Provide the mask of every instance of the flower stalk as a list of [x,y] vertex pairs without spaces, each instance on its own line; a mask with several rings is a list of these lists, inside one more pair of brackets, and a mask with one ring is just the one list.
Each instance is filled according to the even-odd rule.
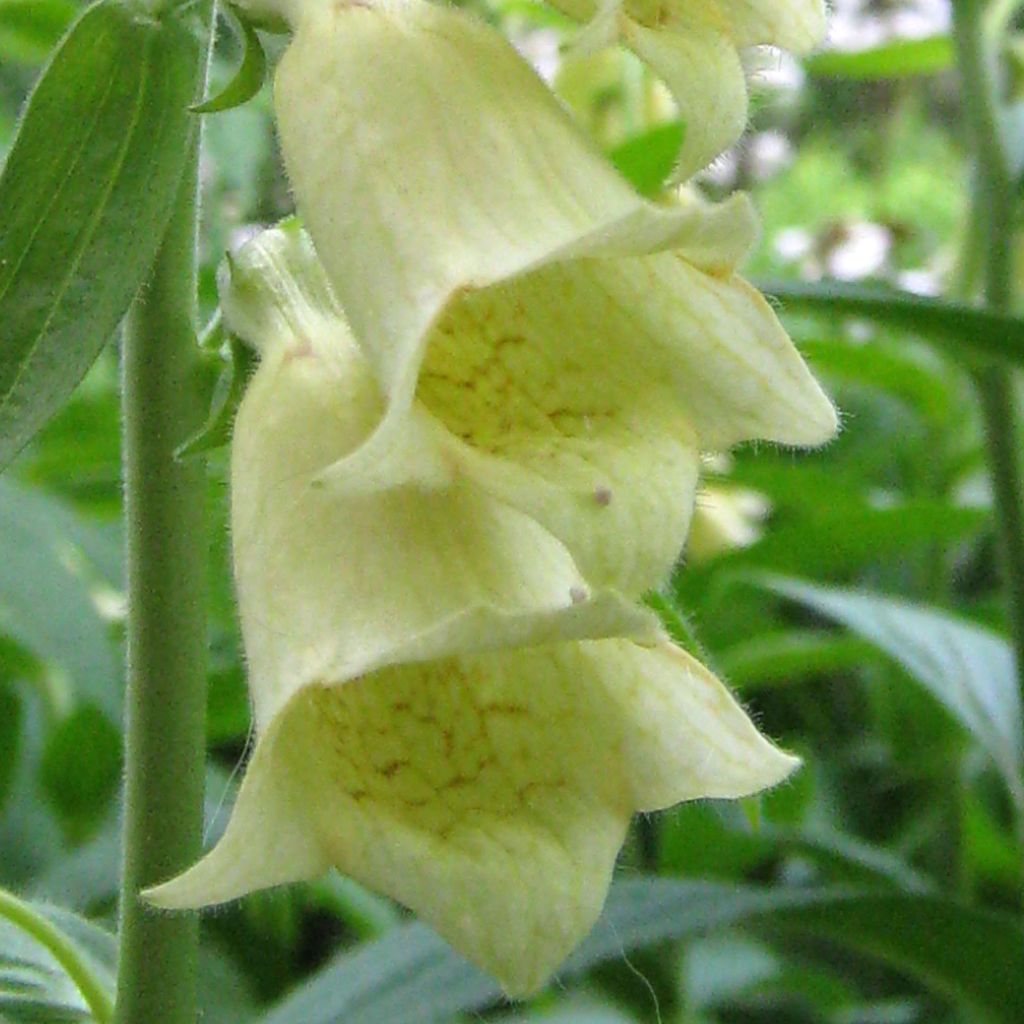
[[[996,312],[1009,312],[1013,306],[1013,228],[1016,206],[1013,168],[1000,117],[997,39],[989,27],[983,0],[958,0],[953,5],[954,33],[961,80],[966,123],[971,134],[976,161],[972,214],[976,237],[984,240],[979,259],[985,305]],[[1009,615],[1020,689],[1024,695],[1024,480],[1020,458],[1020,432],[1015,397],[1016,376],[1001,365],[980,366],[974,374],[984,425],[988,460],[1008,598]]]
[[123,340],[123,444],[128,585],[125,803],[116,1024],[192,1024],[196,1018],[196,968],[198,953],[198,922],[194,914],[162,915],[139,900],[139,889],[189,864],[201,850],[205,737],[205,618],[204,467],[200,461],[178,462],[173,452],[202,423],[203,411],[197,386],[196,287],[197,185],[199,134],[197,126],[169,226],[149,279],[130,313]]

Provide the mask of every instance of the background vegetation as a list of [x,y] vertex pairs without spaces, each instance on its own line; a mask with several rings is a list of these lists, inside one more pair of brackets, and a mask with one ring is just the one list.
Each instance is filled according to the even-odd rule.
[[[877,0],[836,7],[833,48],[800,64],[770,53],[755,57],[756,116],[745,140],[704,175],[699,186],[713,196],[750,188],[764,217],[764,235],[748,271],[775,293],[788,328],[843,410],[843,435],[819,453],[744,449],[710,462],[699,530],[669,589],[653,598],[672,628],[740,692],[766,732],[805,757],[803,772],[757,805],[692,804],[636,821],[605,918],[550,992],[531,1007],[508,1007],[490,982],[398,909],[339,877],[250,897],[203,920],[202,995],[205,1022],[420,1024],[457,1019],[603,1024],[621,1022],[898,1024],[1024,1020],[1022,715],[976,379],[989,358],[1005,378],[1024,356],[1024,321],[972,312],[993,238],[971,222],[972,154],[945,5]],[[100,979],[111,980],[119,852],[123,599],[118,346],[114,338],[65,407],[0,479],[0,885],[25,896],[71,934]],[[503,25],[640,188],[657,184],[682,130],[644,69],[620,54],[559,57],[569,33],[551,12],[527,0],[481,6],[479,12]],[[290,213],[265,89],[248,105],[205,117],[201,267],[205,315],[214,313],[216,263],[252,229]],[[225,824],[250,720],[228,568],[224,448],[209,453],[210,611],[208,838]],[[19,108],[50,49],[79,10],[74,0],[0,0],[0,151],[10,145]],[[96,1013],[48,953],[0,919],[0,1020],[79,1021]],[[1005,35],[1005,137],[1024,154],[1024,35]],[[214,85],[227,81],[241,57],[238,41],[224,32],[215,58]],[[204,371],[211,398],[227,363],[213,350]],[[1018,247],[1013,221],[997,226]]]

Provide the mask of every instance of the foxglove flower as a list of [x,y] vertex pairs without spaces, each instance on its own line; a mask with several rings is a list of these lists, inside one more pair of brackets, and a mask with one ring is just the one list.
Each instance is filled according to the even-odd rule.
[[676,170],[676,180],[684,180],[703,167],[739,138],[746,124],[748,108],[747,84],[742,54],[745,49],[765,44],[803,54],[821,42],[825,31],[825,8],[822,0],[551,0],[554,6],[587,26],[577,45],[583,52],[620,41],[646,62],[671,90],[685,125],[685,135]]
[[294,230],[270,231],[240,256],[222,299],[229,327],[261,351],[261,365],[238,412],[232,452],[232,518],[235,570],[258,742],[225,837],[198,866],[150,894],[164,906],[197,906],[319,873],[332,865],[407,904],[515,995],[538,988],[598,914],[631,813],[701,796],[736,797],[779,782],[794,762],[763,739],[717,679],[666,640],[638,598],[666,578],[685,540],[701,452],[758,437],[789,444],[821,444],[834,431],[835,414],[762,297],[734,273],[756,227],[743,197],[711,209],[690,196],[662,206],[642,201],[591,148],[552,96],[501,36],[459,12],[409,0],[376,6],[311,5],[293,16],[297,32],[278,70],[275,101],[286,166],[315,249]]
[[[762,737],[722,685],[694,659],[665,640],[652,617],[618,598],[592,599],[566,548],[537,522],[495,496],[470,463],[443,487],[338,488],[327,471],[365,444],[386,413],[384,394],[336,306],[306,238],[292,229],[266,232],[237,257],[223,303],[229,325],[260,350],[261,362],[238,412],[232,455],[232,522],[236,578],[258,740],[226,832],[212,852],[186,874],[147,893],[152,902],[169,908],[219,903],[267,886],[316,876],[331,866],[405,903],[516,996],[536,990],[589,929],[600,910],[631,814],[698,797],[739,797],[778,783],[797,763]],[[692,503],[692,480],[679,480],[678,505]],[[417,402],[418,428],[441,431]],[[645,464],[651,474],[672,469],[668,462]],[[466,378],[486,385],[486,374]]]

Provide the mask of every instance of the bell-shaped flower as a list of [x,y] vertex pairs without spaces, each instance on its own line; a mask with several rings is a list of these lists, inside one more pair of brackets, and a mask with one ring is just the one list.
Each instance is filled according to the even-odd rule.
[[[636,446],[659,420],[680,440],[679,416],[687,419],[690,446],[715,451],[754,437],[795,445],[820,444],[835,433],[835,415],[765,300],[733,272],[757,233],[756,219],[745,196],[710,209],[690,197],[664,206],[645,201],[594,151],[550,92],[500,34],[459,11],[414,0],[379,5],[301,7],[295,35],[278,68],[275,101],[283,153],[299,208],[345,315],[384,393],[386,412],[371,438],[327,473],[338,485],[365,487],[399,477],[439,486],[469,460],[494,492],[569,543],[584,570],[637,591],[663,575],[683,540],[677,532],[656,552],[623,553],[620,528],[637,506],[665,507],[652,499],[654,486],[677,494],[668,476],[635,487]],[[406,439],[415,399],[435,414],[450,442],[440,447],[419,430],[422,447],[411,460]],[[652,534],[628,542],[650,548],[662,531],[652,522]],[[610,491],[614,501],[593,502]]]
[[586,52],[620,41],[646,62],[671,90],[686,129],[675,173],[675,181],[687,179],[738,139],[745,127],[748,114],[747,84],[742,51],[758,45],[770,45],[802,54],[822,41],[825,28],[824,0],[550,0],[554,6],[587,26],[577,41],[577,49]]
[[164,906],[196,906],[336,867],[400,899],[517,995],[537,988],[586,931],[598,913],[630,814],[699,796],[739,796],[778,782],[794,763],[760,736],[737,704],[704,668],[669,643],[636,599],[667,576],[685,539],[702,451],[758,437],[789,444],[821,444],[836,427],[832,409],[762,297],[734,273],[755,232],[753,213],[742,197],[712,209],[687,196],[665,207],[645,202],[595,153],[548,90],[498,33],[455,10],[400,0],[384,4],[296,6],[283,11],[297,29],[277,74],[275,103],[287,169],[322,266],[295,232],[273,231],[246,250],[222,299],[227,323],[263,354],[236,421],[232,458],[232,522],[236,576],[258,742],[225,837],[197,867],[152,894]]
[[[266,232],[239,254],[222,296],[228,325],[260,350],[261,362],[237,413],[231,467],[234,562],[258,741],[225,834],[212,852],[185,874],[147,893],[154,904],[181,908],[225,901],[262,887],[315,876],[332,866],[408,905],[469,958],[497,976],[511,995],[527,994],[540,986],[587,931],[600,910],[631,815],[697,797],[738,797],[778,783],[796,763],[762,737],[722,685],[694,659],[665,640],[652,620],[617,597],[593,598],[569,550],[547,526],[495,492],[486,460],[452,463],[444,483],[359,488],[331,471],[350,462],[388,418],[388,398],[334,302],[308,241],[293,228]],[[584,366],[570,351],[527,334],[506,365],[481,357],[477,336],[467,329],[464,348],[451,347],[445,365],[454,397],[414,402],[393,450],[393,466],[421,458],[424,446],[446,436],[438,408],[474,427],[472,395],[500,389],[516,427],[479,416],[500,458],[512,464],[531,444],[546,445],[557,468],[574,479],[573,462],[620,465],[648,495],[625,502],[629,516],[602,528],[616,550],[648,558],[636,529],[684,517],[692,499],[695,452],[686,417],[659,411],[662,398],[638,369],[620,392],[621,408],[598,388],[601,367]],[[594,438],[558,432],[541,410],[555,401],[586,410],[597,397]],[[491,314],[509,331],[524,314],[514,308]],[[590,495],[595,515],[614,512],[603,495]],[[567,328],[578,311],[567,308],[558,323]]]

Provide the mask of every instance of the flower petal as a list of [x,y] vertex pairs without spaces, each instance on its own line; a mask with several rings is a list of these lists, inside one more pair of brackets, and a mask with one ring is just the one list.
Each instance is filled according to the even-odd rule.
[[307,802],[307,773],[293,771],[285,758],[278,757],[279,741],[275,733],[259,744],[249,764],[225,833],[213,848],[191,868],[168,881],[142,891],[143,898],[154,906],[170,909],[194,908],[224,903],[265,888],[319,877],[331,867],[330,857],[302,810]]
[[702,450],[722,450],[744,440],[759,438],[792,445],[819,445],[833,437],[837,426],[836,411],[808,370],[765,298],[741,277],[708,275],[673,253],[658,253],[645,257],[616,261],[593,261],[556,268],[574,283],[573,310],[582,321],[578,330],[598,332],[606,339],[628,339],[617,359],[635,361],[633,373],[668,388],[695,427]]
[[[804,53],[819,45],[824,38],[826,27],[826,12],[823,0],[718,0],[712,5],[715,19],[737,46],[743,48],[756,45],[772,45],[798,53]],[[672,20],[677,23],[685,23],[698,16],[707,16],[708,0],[668,0],[668,5],[676,12]]]
[[622,39],[667,85],[677,105],[685,127],[683,142],[673,174],[675,181],[687,180],[741,137],[747,123],[748,107],[746,76],[735,44],[718,29],[701,21],[688,24],[683,31],[647,27],[623,17],[620,28]]
[[[670,442],[681,448],[719,449],[754,436],[788,444],[819,444],[833,436],[836,425],[834,409],[810,374],[765,299],[741,278],[706,274],[671,252],[614,261],[584,260],[552,265],[467,297],[450,309],[431,334],[420,376],[418,398],[450,430],[476,448],[525,463],[549,459],[553,478],[570,459],[581,457],[576,442],[583,438],[593,450],[608,436],[597,463],[613,460],[632,437],[649,435],[649,451],[667,453]],[[635,461],[635,451],[624,460],[619,474],[628,488],[657,487],[648,466]],[[684,493],[679,473],[667,472],[664,485],[667,496]],[[650,524],[634,515],[633,528],[641,531]],[[667,470],[669,458],[656,460]]]
[[604,299],[598,287],[591,287],[584,264],[557,265],[470,296],[452,308],[431,336],[419,383],[418,400],[462,442],[453,452],[475,483],[545,526],[564,543],[592,585],[610,586],[636,597],[661,583],[674,566],[685,538],[697,482],[699,455],[695,429],[669,390],[655,383],[649,368],[600,328],[602,309],[584,307]]
[[[267,351],[237,414],[232,466],[232,518],[236,577],[258,727],[263,728],[294,692],[322,677],[341,680],[398,660],[435,658],[452,651],[606,635],[659,636],[656,619],[614,591],[591,584],[562,542],[531,517],[488,494],[457,466],[444,487],[383,486],[368,493],[341,492],[318,481],[321,472],[361,442],[379,420],[383,404],[376,382],[340,320],[306,318],[306,333]],[[429,415],[407,421],[401,450],[409,462],[432,441]]]
[[[482,488],[508,508],[488,508],[481,523],[523,512],[559,540],[576,565],[561,593],[589,597],[591,587],[609,587],[635,597],[664,580],[683,546],[696,486],[699,450],[757,435],[789,443],[817,442],[831,436],[835,415],[762,298],[736,277],[707,274],[674,254],[555,263],[478,292],[469,292],[447,309],[428,337],[414,405],[406,416],[393,418],[387,446],[366,445],[385,412],[380,392],[352,339],[306,235],[278,228],[258,236],[235,259],[230,281],[223,282],[227,322],[267,354],[243,408],[236,454],[239,509],[258,509],[261,521],[285,499],[298,505],[278,511],[279,531],[292,537],[298,518],[354,522],[355,508],[367,507],[382,529],[398,528],[382,509],[407,504],[428,523],[435,504],[445,522],[461,522],[456,495]],[[295,538],[286,543],[269,535],[250,541],[240,517],[235,528],[241,546],[256,552],[257,574],[263,573],[269,549],[294,558]],[[311,556],[333,580],[344,560],[339,550],[336,563]],[[437,493],[423,498],[403,488],[412,482]],[[373,663],[358,661],[350,671],[367,671]],[[573,612],[579,624],[596,608]],[[506,529],[535,532],[534,523]],[[430,525],[431,536],[444,537],[444,530]],[[478,507],[462,501],[466,516]],[[267,588],[280,599],[288,590]]]
[[588,25],[580,35],[585,48],[589,39],[603,46],[620,39],[659,75],[671,91],[687,128],[674,179],[685,180],[738,140],[746,125],[748,104],[746,81],[739,50],[757,45],[771,45],[802,53],[816,46],[825,34],[825,12],[822,0],[603,0],[552,0],[556,7]]
[[[500,35],[460,12],[408,0],[385,8],[322,6],[308,12],[278,70],[276,98],[283,149],[298,202],[343,309],[388,398],[389,410],[379,431],[357,456],[365,464],[379,462],[396,441],[388,429],[411,408],[423,356],[433,326],[465,296],[551,263],[642,254],[671,248],[713,274],[728,274],[754,238],[755,220],[747,202],[739,197],[714,210],[690,200],[675,208],[644,202],[588,145],[549,91]],[[339,468],[338,477],[364,478],[351,464]]]
[[[238,893],[224,877],[222,847],[234,851],[266,849],[266,829],[289,837],[307,829],[310,844],[344,872],[408,905],[466,956],[497,976],[511,995],[535,992],[590,928],[600,910],[633,806],[652,808],[683,798],[745,794],[779,781],[794,763],[764,740],[718,682],[689,657],[666,645],[651,651],[623,640],[554,645],[389,669],[341,686],[308,689],[285,709],[260,743],[221,846],[179,880],[155,892],[162,905],[192,905]],[[254,869],[250,853],[248,878],[293,876],[290,866],[270,861],[289,850],[271,844],[265,863]],[[262,795],[289,790],[302,797],[270,806]]]
[[623,729],[624,775],[630,779],[633,808],[643,811],[665,808],[682,801],[706,797],[728,799],[747,796],[780,783],[798,767],[799,760],[781,751],[761,735],[728,690],[706,667],[678,647],[665,643],[649,648],[627,641],[610,640],[571,645],[593,660],[593,670],[600,679],[612,712],[627,724]]

